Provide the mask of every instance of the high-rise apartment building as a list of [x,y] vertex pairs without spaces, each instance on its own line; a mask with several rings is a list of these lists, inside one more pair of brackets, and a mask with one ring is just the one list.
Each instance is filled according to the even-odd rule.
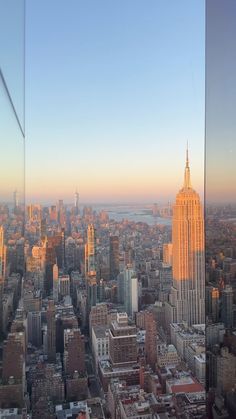
[[185,171],[184,178],[184,184],[182,188],[176,196],[176,201],[173,207],[172,235],[173,251],[173,285],[171,290],[169,307],[171,312],[170,321],[180,322],[185,320],[189,325],[205,323],[205,277],[204,254],[204,224],[203,213],[199,195],[191,186],[189,161],[188,156],[188,150],[187,150]]

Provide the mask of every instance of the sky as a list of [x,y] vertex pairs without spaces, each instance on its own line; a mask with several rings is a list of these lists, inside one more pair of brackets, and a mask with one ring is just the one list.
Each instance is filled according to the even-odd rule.
[[72,203],[76,186],[82,202],[162,202],[173,199],[183,182],[186,144],[188,140],[193,187],[202,194],[203,188],[204,138],[205,2],[201,0],[146,0],[121,0],[117,1],[103,0],[26,0],[26,198],[28,202],[50,202],[60,199]]
[[206,144],[206,180],[205,187],[206,203],[217,202],[236,202],[236,174],[235,165],[236,143],[236,118],[235,114],[236,106],[236,85],[235,81],[236,69],[236,51],[235,47],[236,31],[236,4],[235,0],[227,0],[227,6],[220,0],[207,0],[206,39]]

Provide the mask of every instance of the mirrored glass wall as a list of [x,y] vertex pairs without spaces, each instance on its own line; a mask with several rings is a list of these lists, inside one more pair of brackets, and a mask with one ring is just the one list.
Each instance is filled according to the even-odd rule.
[[[25,7],[24,0],[0,0],[0,151],[1,160],[0,167],[0,339],[5,338],[11,329],[12,322],[19,303],[21,282],[24,270],[24,143],[25,139],[24,120],[24,25]],[[5,400],[3,394],[7,389],[0,385],[0,401]]]
[[236,395],[235,391],[236,383],[236,173],[235,166],[236,144],[235,140],[236,130],[236,51],[235,47],[236,31],[236,2],[232,0],[206,0],[206,144],[205,177],[206,229],[206,315],[207,327],[206,331],[207,353],[208,418],[218,417],[231,418],[236,417]]

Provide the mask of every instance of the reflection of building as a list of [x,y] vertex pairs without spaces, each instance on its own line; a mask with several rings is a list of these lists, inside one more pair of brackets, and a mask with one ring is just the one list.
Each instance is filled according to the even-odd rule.
[[188,150],[187,153],[184,181],[184,185],[177,195],[175,204],[173,208],[173,226],[172,231],[173,253],[173,286],[171,290],[170,302],[172,313],[172,320],[179,322],[185,320],[189,325],[196,324],[200,324],[205,322],[205,301],[204,296],[205,292],[204,249],[204,224],[202,209],[199,196],[191,186],[190,177],[190,172],[188,156]]

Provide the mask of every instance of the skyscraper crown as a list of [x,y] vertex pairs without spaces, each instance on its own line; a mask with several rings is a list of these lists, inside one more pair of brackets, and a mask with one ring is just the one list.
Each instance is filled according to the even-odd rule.
[[184,189],[188,189],[192,187],[191,185],[190,174],[189,160],[188,151],[188,146],[187,144],[186,155],[186,163],[185,167],[184,182]]

